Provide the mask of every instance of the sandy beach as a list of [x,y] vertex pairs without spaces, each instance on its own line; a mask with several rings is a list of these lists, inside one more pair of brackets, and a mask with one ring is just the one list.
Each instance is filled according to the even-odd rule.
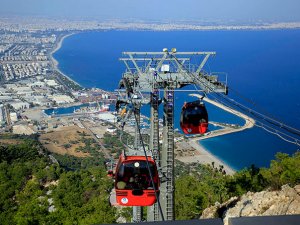
[[[241,118],[245,119],[245,124],[239,128],[226,127],[222,129],[210,132],[204,136],[199,137],[189,138],[187,142],[191,147],[195,149],[195,152],[189,156],[177,157],[177,159],[183,162],[187,163],[194,162],[198,162],[202,164],[210,164],[210,165],[214,162],[215,167],[219,168],[222,164],[227,174],[234,174],[235,170],[225,163],[220,159],[212,154],[203,147],[199,142],[201,140],[218,136],[242,131],[253,127],[255,123],[253,119],[242,113],[235,110],[229,108],[219,103],[205,97],[203,100],[220,108]],[[76,33],[71,33],[61,37],[57,42],[54,48],[51,53],[51,59],[54,69],[66,77],[70,80],[79,85],[78,83],[59,70],[58,66],[59,62],[53,57],[53,54],[60,49],[63,43],[64,39]],[[191,94],[191,96],[202,98],[202,96],[198,94]]]
[[225,173],[231,175],[235,173],[235,170],[218,158],[209,152],[200,144],[199,145],[199,140],[195,140],[191,139],[189,141],[188,139],[188,144],[195,149],[195,150],[194,154],[190,156],[179,157],[175,158],[181,161],[181,162],[188,163],[194,163],[196,162],[202,164],[208,164],[212,165],[212,162],[214,162],[214,166],[218,169],[220,165],[223,165],[224,168],[223,169],[227,172]]
[[57,67],[59,63],[53,56],[53,54],[57,51],[62,47],[62,42],[63,44],[64,39],[70,36],[75,34],[76,33],[71,33],[66,35],[65,35],[60,38],[56,43],[55,47],[53,49],[50,54],[51,58],[51,60],[56,69],[57,69]]
[[[204,164],[212,164],[213,161],[215,165],[215,167],[219,168],[219,165],[223,165],[225,170],[227,174],[231,174],[235,173],[235,170],[225,163],[220,159],[205,149],[199,142],[201,140],[214,137],[242,131],[246,129],[252,128],[254,126],[255,122],[253,119],[242,113],[238,111],[229,108],[219,103],[205,97],[203,100],[220,108],[235,115],[236,115],[245,120],[245,124],[239,128],[229,128],[227,127],[220,130],[212,131],[206,135],[204,136],[193,138],[189,138],[188,142],[192,147],[196,149],[195,155],[191,156],[179,157],[178,159],[183,162],[189,163],[190,162],[198,162]],[[191,94],[191,96],[201,98],[202,96],[198,94]]]
[[81,85],[72,79],[67,75],[62,72],[58,67],[59,63],[53,56],[54,53],[59,50],[62,46],[63,42],[65,39],[66,38],[72,35],[77,34],[75,33],[71,33],[66,35],[65,35],[60,38],[57,42],[55,46],[51,52],[50,54],[50,58],[52,63],[53,68],[68,79],[75,83],[76,84],[80,86],[81,86]]

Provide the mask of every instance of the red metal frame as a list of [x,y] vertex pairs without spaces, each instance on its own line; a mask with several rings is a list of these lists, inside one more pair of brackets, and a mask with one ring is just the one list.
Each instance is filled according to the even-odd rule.
[[182,130],[185,134],[202,134],[206,133],[206,132],[208,128],[208,123],[200,123],[200,125],[198,126],[194,126],[190,124],[183,125],[185,124],[181,123],[180,125]]
[[[116,204],[122,206],[149,206],[153,205],[156,201],[156,197],[154,189],[143,189],[140,194],[141,195],[135,195],[133,189],[118,189],[117,184],[118,180],[116,178],[115,182]],[[116,176],[117,176],[120,166],[126,162],[142,161],[146,162],[146,157],[142,156],[126,156],[126,157],[122,154],[119,159],[116,169]],[[158,174],[155,161],[150,157],[148,157],[148,162],[154,166],[155,170],[154,174],[152,174],[154,182],[157,183],[156,188],[156,192],[159,193],[159,181]]]
[[[180,122],[180,126],[182,130],[185,134],[202,134],[206,133],[206,132],[208,128],[208,116],[207,116],[204,118],[203,119],[207,122],[199,122],[199,125],[195,125],[192,123],[184,123],[181,115],[181,117]],[[190,103],[185,103],[183,107],[182,108],[181,114],[188,108],[189,107],[194,107],[196,104],[195,102],[188,102]],[[204,105],[198,105],[196,106],[204,108],[205,112],[206,110],[206,109]]]

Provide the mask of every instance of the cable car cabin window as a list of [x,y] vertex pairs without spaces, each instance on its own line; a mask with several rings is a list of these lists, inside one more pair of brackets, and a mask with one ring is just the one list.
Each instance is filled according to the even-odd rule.
[[[149,189],[153,189],[146,161],[128,161],[130,162],[125,162],[120,165],[118,172],[116,175],[116,189],[133,190],[139,189],[142,190]],[[149,161],[149,166],[152,174],[155,185],[155,188],[158,189],[158,176],[155,169],[157,167],[150,162]]]
[[194,107],[187,107],[183,112],[183,123],[192,124],[198,125],[200,123],[198,122],[206,123],[207,121],[207,112],[205,108],[204,107],[196,106]]

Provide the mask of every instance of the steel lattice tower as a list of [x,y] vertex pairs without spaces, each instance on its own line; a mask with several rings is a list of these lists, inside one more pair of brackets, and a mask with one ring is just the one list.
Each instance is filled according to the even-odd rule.
[[[152,152],[152,158],[156,161],[159,171],[161,183],[160,190],[160,202],[164,219],[167,220],[175,220],[174,201],[174,192],[175,188],[174,183],[174,91],[187,85],[193,84],[205,92],[217,92],[227,94],[227,79],[221,82],[216,74],[209,74],[204,71],[203,68],[209,57],[216,54],[215,52],[178,52],[174,48],[170,52],[165,48],[162,52],[123,52],[124,58],[119,59],[125,63],[127,69],[120,81],[119,90],[119,100],[126,103],[135,105],[150,104],[150,140],[149,147]],[[157,221],[162,220],[157,203],[148,208],[147,221]],[[160,149],[159,108],[159,104],[163,101],[163,119],[162,146]],[[134,218],[141,218],[141,211],[134,207]],[[197,57],[200,59],[197,64],[191,64],[191,57]],[[159,92],[163,92],[162,99]],[[136,136],[136,143],[140,140]],[[140,112],[138,107],[138,119]]]

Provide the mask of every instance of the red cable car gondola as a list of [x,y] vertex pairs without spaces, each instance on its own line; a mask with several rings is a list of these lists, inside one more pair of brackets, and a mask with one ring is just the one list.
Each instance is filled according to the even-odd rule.
[[197,101],[185,103],[183,107],[182,108],[180,121],[180,125],[182,130],[185,134],[203,134],[207,131],[208,125],[208,114],[205,106],[203,102],[199,100],[197,100]]
[[152,185],[151,179],[147,165],[146,157],[142,156],[125,156],[122,154],[119,159],[116,169],[115,178],[115,185],[116,201],[117,205],[126,206],[149,206],[153,205],[156,201],[156,197],[155,192],[159,193],[159,179],[156,164],[154,160],[150,157],[148,157],[149,166],[152,174],[153,180],[155,187],[155,191]]

